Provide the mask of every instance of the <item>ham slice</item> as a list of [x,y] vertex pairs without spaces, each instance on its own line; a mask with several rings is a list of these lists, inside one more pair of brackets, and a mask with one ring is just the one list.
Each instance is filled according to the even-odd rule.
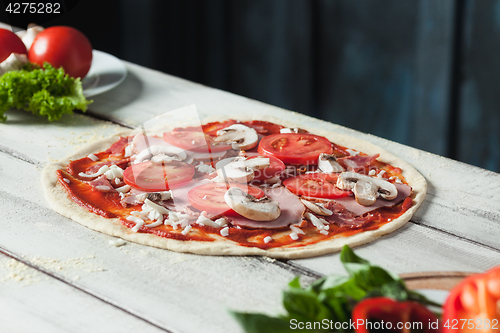
[[265,190],[265,194],[272,199],[279,202],[281,213],[279,217],[272,221],[256,221],[248,219],[242,216],[231,216],[230,218],[234,224],[248,228],[260,228],[269,229],[284,228],[291,224],[299,223],[303,220],[302,216],[305,210],[304,206],[296,195],[292,194],[289,190],[283,187],[278,188]]
[[325,207],[334,213],[330,216],[323,217],[327,222],[332,223],[340,227],[345,227],[356,228],[360,227],[366,223],[370,218],[370,216],[357,216],[353,213],[348,210],[342,205],[334,201],[330,201]]
[[398,190],[398,194],[396,198],[392,200],[386,200],[379,197],[374,204],[370,206],[364,206],[357,203],[354,197],[349,197],[334,199],[333,200],[343,206],[349,211],[359,216],[364,214],[375,209],[382,207],[390,207],[402,201],[412,193],[412,190],[410,186],[403,184],[394,184]]
[[365,171],[364,173],[367,174],[369,170],[366,170],[370,163],[376,160],[379,156],[379,154],[369,156],[364,156],[358,155],[339,158],[337,160],[343,167],[350,171],[358,173],[363,173],[360,171]]
[[102,175],[95,179],[87,183],[90,184],[95,189],[102,192],[110,192],[115,191],[115,190],[105,175]]
[[106,152],[112,153],[110,154],[113,155],[118,155],[116,156],[124,155],[125,151],[124,151],[126,146],[128,145],[128,138],[120,137],[120,139],[111,146]]

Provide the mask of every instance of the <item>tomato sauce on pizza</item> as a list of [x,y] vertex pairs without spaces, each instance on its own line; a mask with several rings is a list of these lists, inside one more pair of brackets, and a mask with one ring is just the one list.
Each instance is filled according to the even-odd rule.
[[139,135],[121,138],[106,150],[70,162],[64,170],[57,170],[58,180],[73,201],[90,212],[106,218],[116,218],[133,232],[153,234],[162,237],[184,241],[212,242],[224,239],[245,247],[256,247],[262,249],[301,247],[333,239],[351,236],[363,232],[377,229],[402,215],[414,204],[411,198],[412,190],[403,177],[401,169],[378,160],[378,155],[369,155],[334,143],[322,136],[264,121],[245,121],[229,120],[224,122],[212,122],[197,128],[177,128],[160,136]]

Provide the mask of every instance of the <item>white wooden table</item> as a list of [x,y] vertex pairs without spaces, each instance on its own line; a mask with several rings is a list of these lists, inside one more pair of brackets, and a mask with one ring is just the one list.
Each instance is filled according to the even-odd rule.
[[186,105],[196,104],[201,117],[223,114],[270,114],[306,125],[345,133],[377,144],[415,166],[428,179],[429,189],[426,200],[410,223],[396,232],[355,250],[359,255],[397,273],[432,271],[463,271],[480,272],[500,263],[500,175],[402,145],[201,85],[127,63],[128,76],[124,83],[112,91],[96,97],[87,114],[65,115],[61,121],[52,123],[24,112],[10,110],[7,122],[0,125],[0,326],[2,332],[241,332],[228,313],[228,309],[275,314],[281,313],[281,292],[295,275],[299,275],[307,282],[324,275],[343,272],[338,254],[299,260],[277,260],[261,257],[210,257],[176,253],[131,243],[121,247],[109,246],[112,237],[92,231],[52,211],[44,199],[40,183],[41,168],[50,160],[62,158],[87,141],[107,136],[126,127],[134,127],[153,117]]

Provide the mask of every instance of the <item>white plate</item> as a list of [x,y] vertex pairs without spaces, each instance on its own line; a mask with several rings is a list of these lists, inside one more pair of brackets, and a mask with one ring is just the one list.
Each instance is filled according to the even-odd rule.
[[97,95],[113,89],[126,79],[127,70],[123,62],[119,59],[107,53],[95,50],[93,50],[93,58],[91,67],[86,77],[82,80],[83,92],[84,96],[88,97]]

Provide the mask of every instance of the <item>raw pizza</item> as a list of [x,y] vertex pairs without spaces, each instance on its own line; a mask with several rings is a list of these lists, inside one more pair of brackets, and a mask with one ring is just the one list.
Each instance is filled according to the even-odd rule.
[[175,251],[211,255],[262,255],[278,258],[305,258],[338,251],[346,244],[353,246],[364,244],[393,231],[407,223],[425,197],[426,180],[410,165],[376,146],[364,141],[337,133],[308,128],[278,119],[268,117],[264,120],[218,118],[198,126],[171,124],[148,131],[125,133],[87,145],[69,157],[44,169],[42,180],[47,199],[56,211],[92,229],[134,242]]

